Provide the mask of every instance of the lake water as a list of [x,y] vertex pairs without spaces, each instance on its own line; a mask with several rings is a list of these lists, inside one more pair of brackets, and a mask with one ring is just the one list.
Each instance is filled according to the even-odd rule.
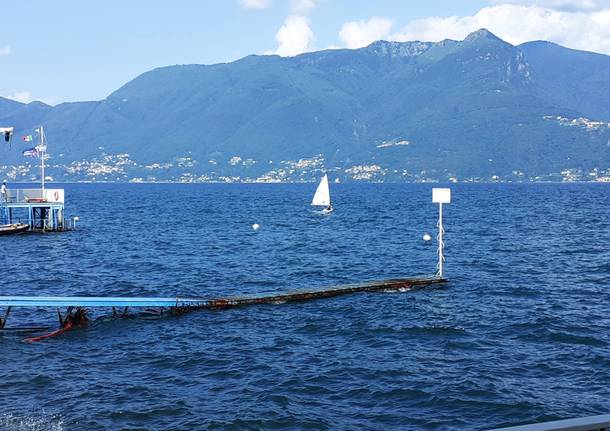
[[[202,311],[154,319],[97,319],[89,326],[40,343],[27,344],[17,335],[0,335],[0,430],[185,430],[298,429],[419,430],[478,429],[610,412],[610,186],[602,184],[480,185],[453,185],[453,202],[445,208],[448,285],[402,293],[367,293],[302,303],[256,306],[220,311]],[[403,276],[430,275],[435,272],[435,243],[421,241],[425,231],[434,235],[438,209],[431,202],[431,185],[347,184],[331,185],[336,211],[325,217],[308,206],[316,185],[66,184],[67,214],[81,217],[77,232],[0,238],[3,270],[0,295],[201,296],[206,297],[273,292]],[[7,326],[54,321],[52,312],[15,309]]]

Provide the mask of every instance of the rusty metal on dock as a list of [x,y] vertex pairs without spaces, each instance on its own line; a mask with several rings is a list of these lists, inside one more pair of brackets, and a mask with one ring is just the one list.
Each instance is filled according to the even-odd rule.
[[385,292],[417,289],[431,285],[446,283],[448,280],[444,278],[410,278],[406,279],[393,279],[319,289],[311,290],[301,290],[292,292],[262,295],[229,297],[212,299],[206,301],[202,303],[189,304],[187,303],[175,308],[188,308],[209,309],[216,310],[249,305],[266,304],[275,304],[291,302],[297,302],[327,298],[362,292]]

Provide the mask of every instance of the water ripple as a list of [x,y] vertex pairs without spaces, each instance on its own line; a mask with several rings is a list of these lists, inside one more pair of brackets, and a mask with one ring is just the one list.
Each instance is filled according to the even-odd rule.
[[[610,320],[606,305],[610,299],[610,214],[600,202],[609,202],[610,189],[603,185],[453,185],[454,201],[446,210],[448,287],[389,294],[363,294],[297,304],[279,304],[157,318],[110,318],[94,309],[92,326],[36,345],[22,343],[20,334],[0,334],[3,351],[0,375],[0,428],[10,430],[126,429],[187,430],[297,429],[428,430],[477,429],[608,412],[610,369]],[[420,240],[423,233],[435,231],[436,209],[430,202],[430,185],[335,185],[336,213],[326,218],[309,210],[312,185],[71,185],[66,186],[71,212],[81,216],[81,228],[76,232],[60,235],[2,237],[4,269],[1,295],[190,295],[208,297],[282,291],[434,272],[435,247]],[[55,326],[55,311],[19,310],[11,315],[10,324],[40,322]],[[259,223],[262,229],[253,232],[251,223]]]

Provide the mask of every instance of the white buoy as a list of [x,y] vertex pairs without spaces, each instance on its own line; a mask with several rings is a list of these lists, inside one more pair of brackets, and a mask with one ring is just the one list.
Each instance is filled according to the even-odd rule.
[[260,228],[260,225],[258,223],[254,223],[252,226],[252,229],[256,231]]
[[424,233],[423,238],[424,241],[429,241],[431,240],[431,236],[427,233]]

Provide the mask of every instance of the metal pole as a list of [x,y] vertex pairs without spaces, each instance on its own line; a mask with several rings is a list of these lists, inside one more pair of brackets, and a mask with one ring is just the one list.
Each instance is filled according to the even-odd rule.
[[439,203],[439,210],[438,233],[438,265],[437,278],[443,278],[443,274],[444,254],[444,242],[443,238],[444,234],[443,220],[442,203]]
[[41,141],[40,145],[43,149],[41,152],[41,175],[42,173],[41,184],[42,194],[41,198],[44,199],[45,180],[44,165],[45,148],[44,139],[44,131],[43,126],[40,126],[40,135]]
[[6,322],[11,311],[12,306],[8,306],[7,311],[6,309],[5,315],[3,319],[0,319],[0,329],[2,329],[5,327],[6,323]]
[[41,186],[42,194],[41,198],[44,199],[44,190],[45,186],[44,181],[44,152],[41,152]]
[[41,181],[42,187],[42,198],[44,199],[45,180],[44,167],[44,152],[42,152],[41,155],[41,171],[42,177]]

